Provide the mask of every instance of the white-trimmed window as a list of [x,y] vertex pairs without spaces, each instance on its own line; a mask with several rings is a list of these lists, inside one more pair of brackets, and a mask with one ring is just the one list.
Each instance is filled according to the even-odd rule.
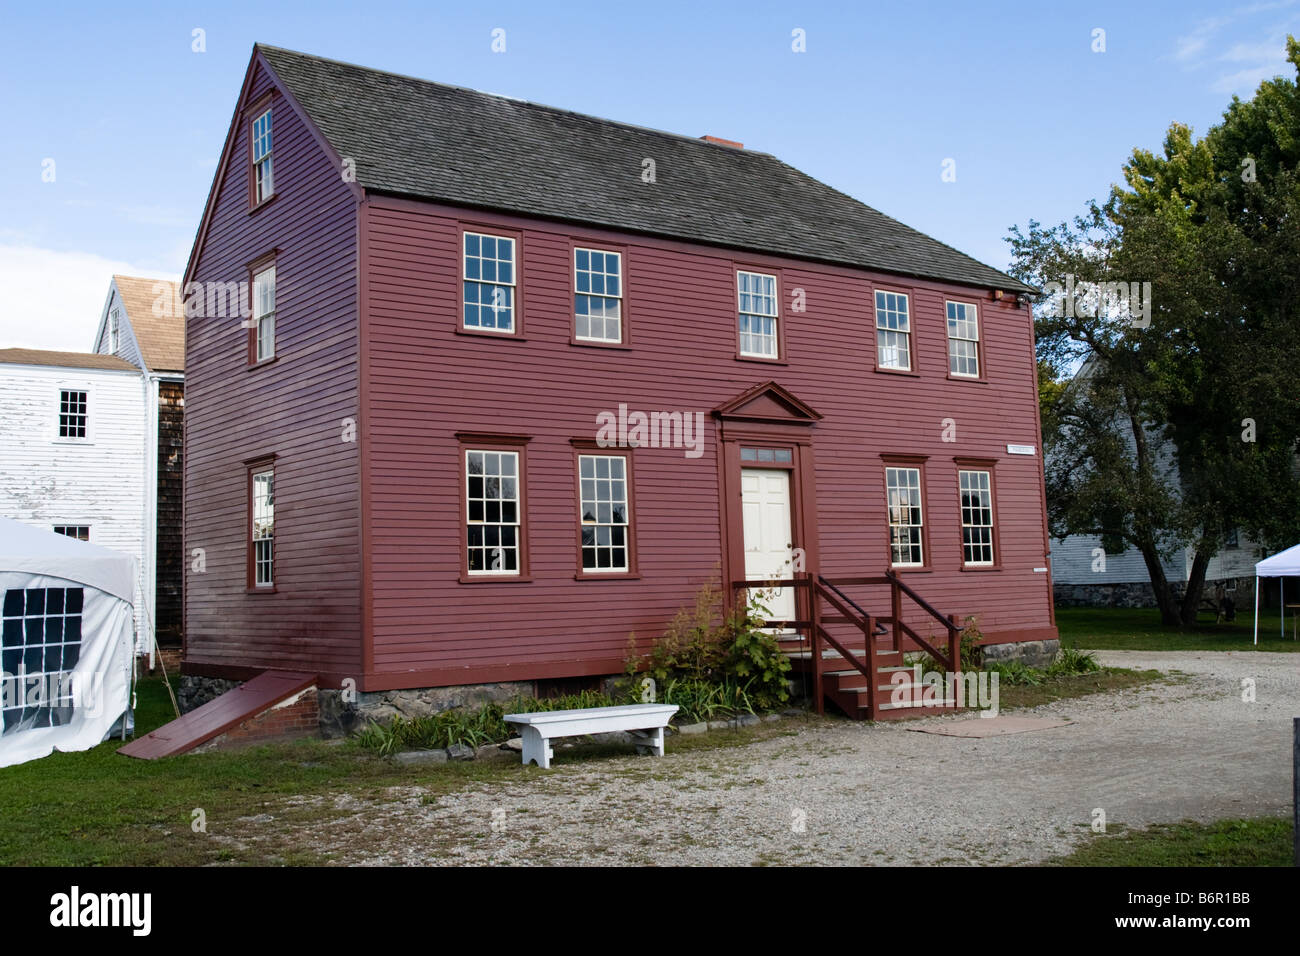
[[253,120],[251,131],[252,139],[252,159],[254,170],[254,187],[253,192],[254,204],[260,203],[271,196],[274,192],[272,169],[272,112],[270,108]]
[[920,469],[913,467],[889,466],[886,470],[888,517],[890,534],[891,562],[892,566],[919,566],[924,564],[923,543],[923,512]]
[[253,470],[251,477],[251,518],[252,582],[254,587],[274,587],[274,468],[269,466]]
[[60,534],[66,536],[82,541],[89,541],[90,533],[90,527],[85,525],[71,525],[61,524],[53,526],[53,530],[56,534]]
[[88,394],[85,390],[69,389],[61,389],[58,420],[58,438],[63,439],[83,440],[88,437]]
[[949,301],[946,304],[950,373],[955,376],[976,378],[980,376],[979,359],[979,331],[976,305]]
[[465,232],[463,239],[463,262],[464,328],[511,334],[515,332],[515,304],[516,270],[515,239],[471,232]]
[[580,511],[582,566],[583,572],[625,572],[629,570],[629,517],[626,462],[623,456],[579,455],[580,483]]
[[994,565],[993,512],[990,472],[982,470],[959,470],[963,543],[963,561],[966,566]]
[[622,303],[623,289],[620,253],[575,247],[575,338],[584,341],[618,343],[622,341]]
[[276,273],[274,264],[254,274],[253,285],[254,327],[255,343],[254,351],[255,361],[260,362],[274,357],[275,353],[276,281]]
[[878,368],[910,371],[912,367],[910,347],[910,328],[909,303],[907,294],[882,291],[876,291],[875,298],[878,352]]
[[114,308],[110,311],[109,320],[109,354],[116,354],[119,346],[119,331],[120,309]]
[[737,277],[739,324],[739,346],[741,356],[767,358],[778,358],[778,322],[776,277],[771,275],[738,270]]
[[467,572],[472,575],[516,575],[520,573],[520,529],[521,501],[519,452],[469,449],[465,451],[467,523]]

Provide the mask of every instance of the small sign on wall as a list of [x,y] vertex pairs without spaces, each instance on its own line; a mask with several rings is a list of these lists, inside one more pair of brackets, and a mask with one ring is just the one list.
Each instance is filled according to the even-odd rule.
[[1008,444],[1006,447],[1008,454],[1033,456],[1036,452],[1035,445]]

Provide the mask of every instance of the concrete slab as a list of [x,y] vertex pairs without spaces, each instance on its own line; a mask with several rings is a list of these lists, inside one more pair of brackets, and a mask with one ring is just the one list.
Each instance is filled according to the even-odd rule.
[[908,726],[907,730],[924,733],[977,739],[1051,729],[1069,725],[1072,721],[1050,718],[1039,718],[1008,716],[1000,716],[992,718],[979,718],[957,721],[947,721],[926,726]]

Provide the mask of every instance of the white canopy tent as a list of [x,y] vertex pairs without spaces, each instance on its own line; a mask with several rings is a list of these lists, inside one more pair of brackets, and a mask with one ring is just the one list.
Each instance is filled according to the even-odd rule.
[[[1300,543],[1277,554],[1258,562],[1255,566],[1256,577],[1255,604],[1254,643],[1258,645],[1259,589],[1259,577],[1276,577],[1283,579],[1288,576],[1300,576]],[[1285,616],[1284,581],[1280,581],[1281,636],[1285,637]]]
[[86,750],[107,739],[116,728],[129,729],[132,723],[131,700],[133,665],[133,609],[137,564],[134,557],[5,518],[0,518],[0,681],[0,766],[18,764],[60,751]]

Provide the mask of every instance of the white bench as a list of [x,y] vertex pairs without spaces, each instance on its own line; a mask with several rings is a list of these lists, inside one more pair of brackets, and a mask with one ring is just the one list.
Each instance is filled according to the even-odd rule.
[[664,756],[664,729],[678,709],[677,705],[653,704],[630,704],[617,706],[504,715],[504,721],[519,726],[522,740],[522,761],[525,766],[531,761],[548,770],[553,753],[549,744],[550,739],[621,731],[631,733],[637,740],[638,753],[648,751],[657,756]]

